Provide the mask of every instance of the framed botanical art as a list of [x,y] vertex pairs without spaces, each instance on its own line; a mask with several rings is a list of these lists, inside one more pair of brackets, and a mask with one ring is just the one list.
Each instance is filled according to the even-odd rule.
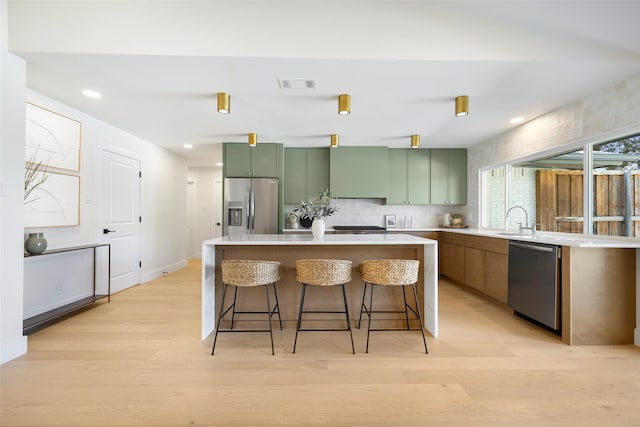
[[31,192],[25,201],[24,208],[24,228],[35,227],[70,226],[79,225],[79,213],[80,177],[72,175],[49,172],[47,172],[46,179],[35,188]]
[[37,163],[41,162],[49,168],[54,168],[78,172],[80,168],[81,126],[80,122],[65,116],[27,102],[26,106],[25,147],[25,158],[28,163]]

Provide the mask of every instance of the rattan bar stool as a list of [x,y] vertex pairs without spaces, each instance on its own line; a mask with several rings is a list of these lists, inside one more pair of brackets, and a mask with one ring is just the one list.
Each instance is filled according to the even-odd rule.
[[[275,354],[274,347],[272,327],[272,318],[274,314],[278,314],[280,329],[282,329],[282,324],[276,286],[276,282],[280,280],[280,271],[281,263],[273,261],[241,260],[223,260],[221,264],[223,288],[222,300],[211,354],[213,355],[215,350],[217,338],[219,332],[270,332],[272,355]],[[237,311],[236,306],[238,287],[256,287],[264,285],[266,292],[267,311]],[[236,314],[268,314],[269,329],[233,329],[235,320]],[[225,299],[228,286],[234,286],[233,303],[225,310]],[[220,324],[223,317],[231,310],[232,315],[230,329],[220,329]],[[273,289],[275,297],[275,306],[271,309],[269,290],[269,285],[273,285]]]
[[[360,328],[363,312],[368,315],[368,323],[366,353],[368,353],[370,331],[382,331],[405,330],[399,328],[371,329],[371,322],[373,313],[404,313],[406,322],[406,330],[410,330],[409,317],[409,311],[415,314],[419,321],[425,349],[425,352],[428,354],[427,346],[416,286],[418,280],[419,260],[382,259],[384,260],[369,260],[361,262],[359,266],[362,278],[365,283],[361,306],[358,328]],[[404,310],[373,310],[373,290],[375,286],[401,286],[403,292]],[[415,301],[415,308],[411,307],[407,302],[405,290],[406,285],[412,288]],[[365,297],[367,289],[370,284],[369,308],[365,304]]]
[[[295,353],[299,331],[349,331],[351,340],[352,349],[352,353],[355,354],[355,350],[347,300],[346,289],[346,284],[351,281],[351,276],[352,262],[347,260],[311,259],[296,260],[296,266],[297,280],[303,285],[302,289],[293,353]],[[323,287],[337,286],[341,286],[344,302],[344,311],[320,311],[304,310],[305,296],[307,285]],[[344,313],[346,318],[347,327],[343,329],[305,329],[301,328],[302,317],[304,313]]]

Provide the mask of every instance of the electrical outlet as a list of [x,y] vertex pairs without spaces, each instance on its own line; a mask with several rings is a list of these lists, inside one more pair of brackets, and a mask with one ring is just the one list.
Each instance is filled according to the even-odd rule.
[[63,293],[63,289],[62,282],[59,282],[55,284],[55,291],[57,295],[59,295]]

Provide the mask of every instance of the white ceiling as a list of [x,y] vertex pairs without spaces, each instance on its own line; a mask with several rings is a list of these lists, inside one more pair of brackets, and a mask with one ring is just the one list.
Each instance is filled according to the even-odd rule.
[[[379,145],[408,148],[411,134],[420,134],[423,147],[469,147],[515,127],[508,120],[517,115],[529,120],[640,72],[640,1],[385,1],[310,1],[282,2],[264,1],[94,1],[90,2],[21,0],[9,2],[9,49],[27,61],[27,86],[137,136],[180,153],[194,166],[209,166],[220,160],[220,142],[245,142],[250,131],[258,134],[258,142],[281,142],[288,146],[328,146],[331,133],[339,133],[341,145]],[[285,78],[315,79],[316,89],[280,89],[278,79]],[[454,116],[454,98],[460,94],[470,96],[470,115],[459,118]],[[231,94],[231,115],[223,115],[215,112],[217,91]],[[337,115],[337,94],[351,94],[351,115]],[[88,87],[103,93],[101,100],[90,100],[79,93]],[[183,149],[185,143],[195,145],[192,150]]]

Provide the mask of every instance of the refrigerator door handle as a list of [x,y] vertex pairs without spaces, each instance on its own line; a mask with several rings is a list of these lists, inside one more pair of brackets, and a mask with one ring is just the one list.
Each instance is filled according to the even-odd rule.
[[251,187],[249,195],[249,221],[248,228],[252,230],[255,228],[255,195],[253,189],[253,187]]
[[247,216],[246,229],[250,231],[251,221],[251,202],[250,204],[251,197],[251,190],[249,187],[249,190],[246,194],[246,218]]

